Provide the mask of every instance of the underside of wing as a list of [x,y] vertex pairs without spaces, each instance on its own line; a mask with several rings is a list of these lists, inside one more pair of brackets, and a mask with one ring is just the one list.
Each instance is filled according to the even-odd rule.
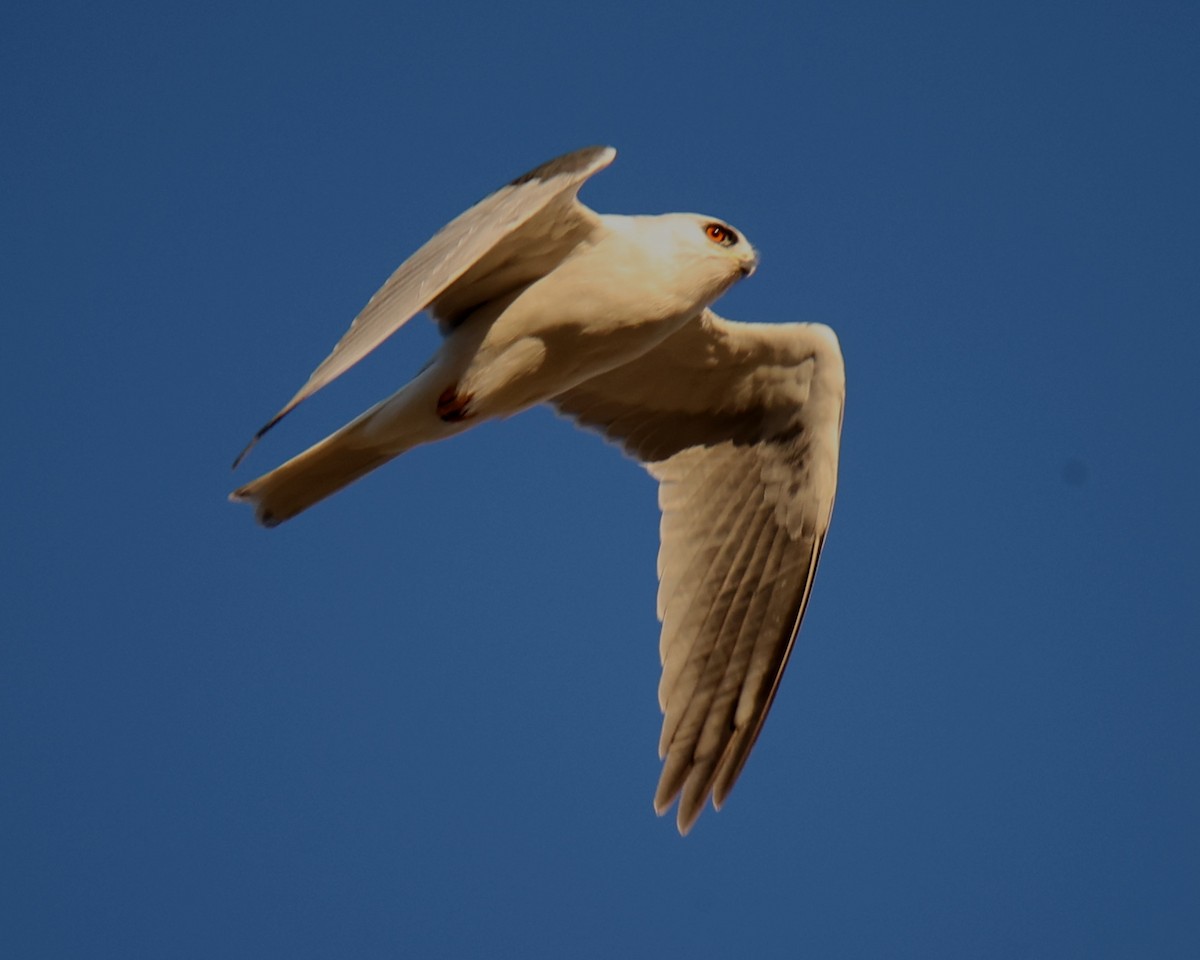
[[708,313],[631,364],[587,382],[554,400],[556,408],[582,425],[598,429],[644,463],[660,483],[661,533],[658,612],[662,625],[660,651],[663,667],[658,697],[665,716],[659,749],[665,763],[654,802],[660,813],[679,797],[677,820],[682,833],[691,828],[710,795],[718,808],[731,791],[765,720],[803,617],[832,511],[844,393],[844,370],[836,339],[828,328],[815,325],[758,325],[730,323]]
[[340,376],[384,342],[416,314],[446,298],[446,309],[434,309],[444,321],[452,325],[456,314],[531,279],[563,243],[571,243],[572,234],[595,216],[574,201],[579,189],[588,178],[611,163],[616,153],[611,147],[590,147],[559,157],[523,175],[455,218],[399,267],[362,310],[326,359],[318,366],[291,400],[260,430],[238,458],[235,467],[258,440],[298,404]]

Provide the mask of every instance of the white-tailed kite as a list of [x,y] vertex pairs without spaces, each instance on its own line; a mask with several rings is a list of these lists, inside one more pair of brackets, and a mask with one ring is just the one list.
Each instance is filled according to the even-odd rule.
[[709,305],[756,266],[755,250],[733,227],[715,218],[690,214],[647,216],[598,215],[576,200],[581,184],[615,159],[613,148],[593,147],[566,154],[513,181],[449,223],[395,271],[289,403],[256,435],[255,441],[299,403],[349,369],[422,310],[430,310],[444,334],[444,343],[424,369],[401,390],[285,464],[236,490],[230,499],[253,503],[260,523],[278,525],[403,452],[544,402],[622,446],[657,478],[662,516],[657,613],[662,624],[659,699],[664,718],[659,748],[664,764],[654,801],[660,815],[679,797],[677,827],[686,834],[710,797],[720,809],[747,760],[778,687],[803,616],[834,503],[845,387],[842,356],[834,332],[820,324],[740,324],[717,317]]

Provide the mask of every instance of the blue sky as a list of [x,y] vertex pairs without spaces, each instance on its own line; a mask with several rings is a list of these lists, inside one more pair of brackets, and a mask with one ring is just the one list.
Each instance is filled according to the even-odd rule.
[[[5,325],[0,692],[0,952],[13,957],[1194,957],[1200,941],[1200,593],[1197,425],[1200,420],[1200,12],[1195,4],[520,4],[46,4],[9,5],[0,16],[0,306]],[[760,271],[720,302],[723,315],[752,321],[825,321],[841,336],[849,380],[838,507],[803,634],[764,734],[727,806],[683,839],[650,809],[657,770],[654,484],[613,449],[539,410],[411,454],[293,523],[265,532],[224,495],[395,389],[436,345],[422,321],[280,425],[235,477],[228,464],[256,428],[290,396],[389,272],[446,220],[508,179],[554,155],[592,142],[616,145],[618,160],[582,196],[601,212],[702,211],[731,221],[761,250]]]

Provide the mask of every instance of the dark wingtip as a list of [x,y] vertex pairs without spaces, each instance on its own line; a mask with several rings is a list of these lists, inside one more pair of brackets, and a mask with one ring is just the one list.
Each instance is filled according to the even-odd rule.
[[240,464],[264,435],[271,429],[290,411],[291,406],[289,406],[275,416],[270,421],[257,431],[251,440],[246,446],[238,455],[233,462],[231,469],[236,470]]
[[[251,450],[257,443],[260,437],[261,433],[255,435],[252,439],[236,457],[231,466],[231,470],[236,470]],[[234,498],[233,493],[230,498]]]
[[577,173],[588,168],[602,155],[614,148],[607,146],[597,145],[583,148],[566,154],[549,161],[513,180],[510,185],[515,186],[535,180],[547,180],[560,175]]

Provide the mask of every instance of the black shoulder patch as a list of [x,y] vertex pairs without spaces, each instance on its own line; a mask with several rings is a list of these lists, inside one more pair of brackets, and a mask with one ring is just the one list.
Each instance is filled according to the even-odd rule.
[[512,181],[510,185],[514,186],[537,180],[544,181],[560,175],[577,173],[588,168],[600,155],[610,148],[603,146],[591,146],[568,153],[545,163]]

